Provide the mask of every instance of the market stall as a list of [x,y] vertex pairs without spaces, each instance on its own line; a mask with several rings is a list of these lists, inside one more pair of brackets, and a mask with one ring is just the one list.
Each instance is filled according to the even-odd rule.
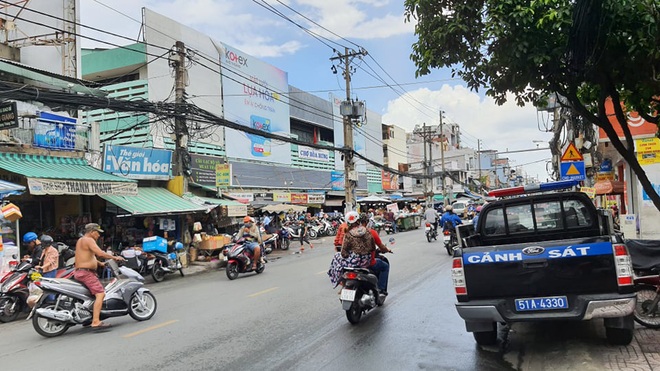
[[17,261],[20,256],[20,242],[19,220],[22,216],[20,209],[15,205],[6,200],[8,196],[21,194],[25,190],[24,186],[4,181],[0,181],[0,198],[1,202],[0,215],[0,277],[10,269],[10,264]]

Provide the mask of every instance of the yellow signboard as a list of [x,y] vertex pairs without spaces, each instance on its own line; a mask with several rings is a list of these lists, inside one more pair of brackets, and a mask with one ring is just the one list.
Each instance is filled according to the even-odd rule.
[[660,139],[655,137],[651,138],[647,138],[639,139],[635,140],[636,147],[637,153],[637,158],[640,165],[648,165],[658,163],[660,163]]
[[231,186],[231,171],[230,164],[216,164],[215,168],[216,176],[216,187],[225,188]]
[[581,186],[580,191],[586,193],[591,199],[595,198],[596,192],[596,188],[594,187],[582,187]]

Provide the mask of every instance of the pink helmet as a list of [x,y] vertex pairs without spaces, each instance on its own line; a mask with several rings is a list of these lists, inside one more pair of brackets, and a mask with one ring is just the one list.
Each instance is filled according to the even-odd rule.
[[477,205],[476,212],[481,212],[481,211],[483,207],[484,206],[479,205],[478,207]]

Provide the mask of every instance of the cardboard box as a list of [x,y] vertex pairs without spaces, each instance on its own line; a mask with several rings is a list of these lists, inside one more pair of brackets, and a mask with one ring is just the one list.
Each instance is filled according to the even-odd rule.
[[143,239],[143,245],[142,247],[144,252],[155,252],[153,251],[164,253],[168,252],[167,240],[165,238],[157,236],[147,237]]
[[5,219],[11,222],[13,222],[21,218],[22,214],[20,210],[17,206],[12,203],[10,203],[3,206],[2,205],[1,211]]

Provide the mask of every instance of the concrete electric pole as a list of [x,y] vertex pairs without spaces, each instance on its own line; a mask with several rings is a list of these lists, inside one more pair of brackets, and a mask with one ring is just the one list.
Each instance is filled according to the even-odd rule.
[[444,113],[441,109],[439,112],[439,133],[441,140],[441,181],[443,200],[444,205],[448,205],[447,199],[446,184],[445,179],[446,175],[445,171],[444,150],[445,143],[446,139],[444,134],[443,125],[443,113]]
[[183,42],[177,41],[170,56],[170,66],[174,69],[175,77],[175,100],[177,109],[175,120],[174,132],[175,136],[174,167],[173,175],[183,177],[182,192],[184,193],[188,191],[188,187],[187,181],[190,169],[190,159],[187,151],[188,131],[185,115],[186,111],[185,106],[186,72],[186,50]]
[[[432,203],[433,195],[433,183],[434,173],[432,157],[432,147],[433,139],[440,136],[440,127],[427,127],[425,122],[422,127],[416,126],[413,133],[423,138],[424,158],[424,172],[427,177],[424,183],[424,194],[427,204]],[[427,142],[429,145],[429,150],[428,161],[427,158],[427,153],[426,148]],[[430,190],[428,185],[430,181]]]
[[[350,63],[354,57],[362,56],[367,54],[365,50],[356,51],[345,48],[345,52],[343,55],[338,52],[338,56],[330,58],[331,61],[340,60],[343,64],[343,73],[345,81],[346,93],[346,100],[341,103],[340,112],[343,117],[344,135],[344,168],[345,190],[345,214],[356,209],[355,190],[358,182],[358,178],[353,157],[354,146],[353,129],[354,120],[359,120],[364,114],[364,103],[357,101],[352,101],[350,95],[351,72],[352,74]],[[333,65],[333,72],[335,70]]]

